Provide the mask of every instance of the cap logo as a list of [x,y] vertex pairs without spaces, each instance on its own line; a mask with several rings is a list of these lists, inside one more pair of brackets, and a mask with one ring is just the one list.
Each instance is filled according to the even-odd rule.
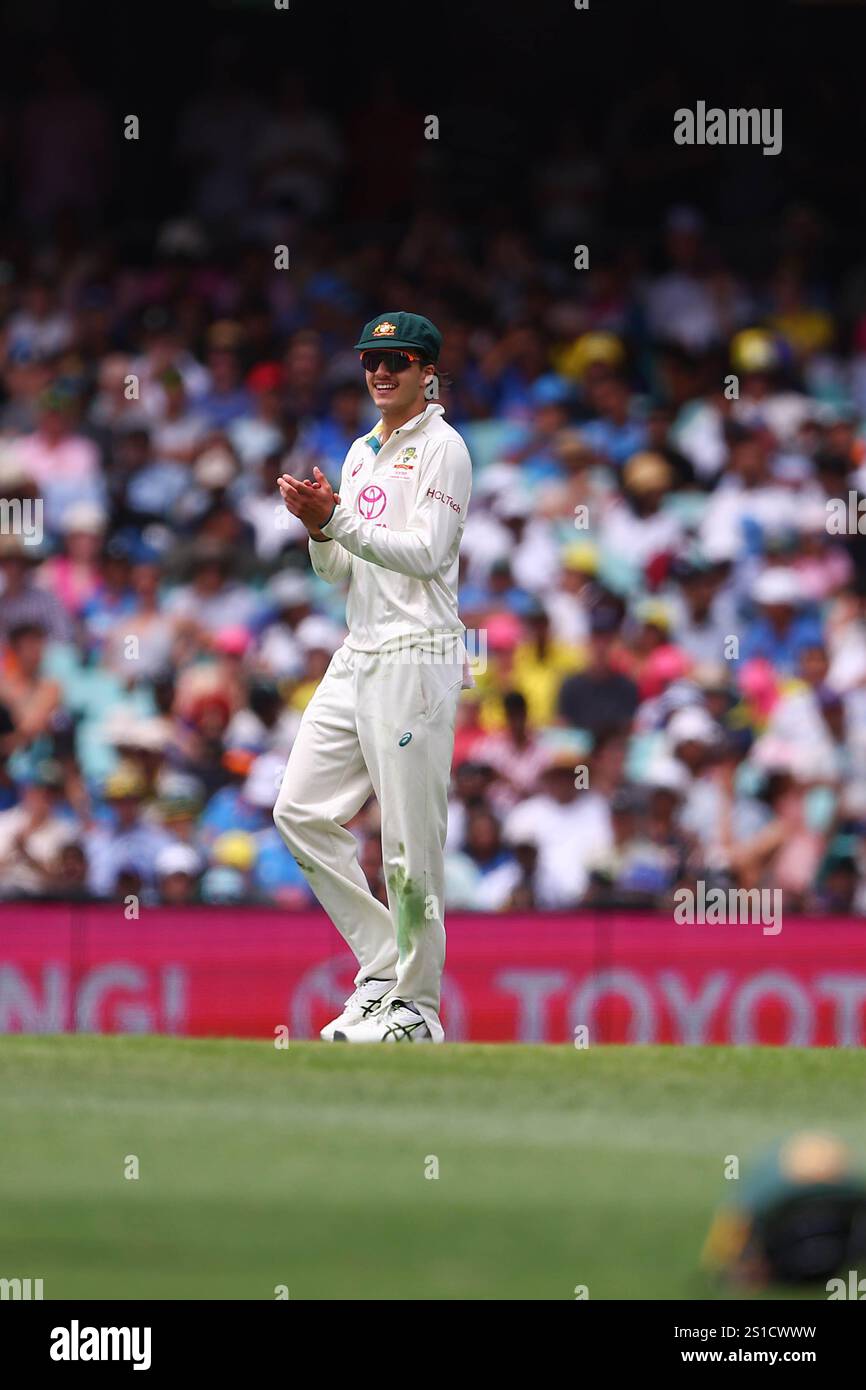
[[377,325],[373,330],[373,337],[390,336],[394,336],[397,330],[396,325],[388,321],[383,321]]

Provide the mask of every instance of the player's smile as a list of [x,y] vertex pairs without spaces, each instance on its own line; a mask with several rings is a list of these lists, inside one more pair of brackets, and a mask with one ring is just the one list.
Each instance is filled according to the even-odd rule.
[[367,381],[369,390],[374,403],[380,410],[391,415],[396,410],[398,414],[403,410],[409,409],[413,406],[418,386],[408,371],[397,373],[389,370],[385,363],[379,363],[374,372],[367,372]]
[[373,382],[374,389],[379,393],[387,394],[397,389],[399,383],[395,380],[380,379],[376,378]]

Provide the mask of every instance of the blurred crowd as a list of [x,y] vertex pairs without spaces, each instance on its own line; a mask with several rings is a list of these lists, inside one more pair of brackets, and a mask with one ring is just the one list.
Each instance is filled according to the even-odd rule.
[[[318,108],[295,76],[267,110],[240,84],[205,85],[178,116],[173,149],[184,196],[134,256],[95,223],[110,186],[105,112],[57,58],[24,112],[16,217],[29,235],[9,240],[0,278],[0,896],[309,906],[314,899],[270,819],[278,784],[304,708],[343,637],[343,595],[311,573],[304,530],[279,502],[276,476],[322,468],[335,483],[349,444],[376,423],[351,343],[369,317],[403,308],[428,314],[444,333],[440,399],[473,455],[474,491],[463,542],[461,602],[476,685],[462,694],[452,776],[446,906],[493,911],[586,905],[668,907],[681,885],[782,888],[788,911],[860,912],[866,909],[866,565],[856,503],[866,492],[866,266],[826,273],[826,228],[818,209],[793,199],[773,226],[765,264],[745,270],[698,208],[673,201],[646,244],[605,234],[605,158],[565,128],[537,161],[531,227],[496,214],[474,226],[428,199],[386,239],[357,234],[378,179],[377,148]],[[395,158],[393,144],[411,140],[386,88],[372,97],[390,134],[388,196],[405,198],[393,170],[416,170],[434,187],[443,155],[431,145]],[[376,804],[371,802],[351,824],[372,890],[384,897]],[[589,269],[574,269],[573,244],[589,246]],[[846,525],[830,524],[828,500],[843,501]],[[351,207],[353,236],[338,214]]]

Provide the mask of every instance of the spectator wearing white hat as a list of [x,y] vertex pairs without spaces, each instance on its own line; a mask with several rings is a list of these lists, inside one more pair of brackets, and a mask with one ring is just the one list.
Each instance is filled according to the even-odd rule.
[[685,775],[679,788],[682,799],[679,823],[684,832],[695,840],[704,859],[718,866],[726,857],[718,845],[746,839],[761,828],[766,820],[766,812],[754,798],[740,791],[735,782],[735,775],[749,741],[747,733],[738,743],[737,738],[726,734],[705,708],[697,705],[690,705],[677,711],[669,720],[666,731],[666,744],[673,762]]
[[787,674],[795,674],[798,670],[801,654],[805,648],[824,645],[821,621],[804,606],[802,587],[799,576],[793,568],[772,566],[764,569],[758,576],[752,588],[752,598],[757,610],[757,616],[748,627],[740,646],[739,659],[744,662],[754,657],[767,661],[777,670]]
[[199,880],[203,865],[196,851],[187,844],[177,842],[165,846],[157,855],[155,865],[156,884],[160,904],[172,906],[186,906],[196,901]]

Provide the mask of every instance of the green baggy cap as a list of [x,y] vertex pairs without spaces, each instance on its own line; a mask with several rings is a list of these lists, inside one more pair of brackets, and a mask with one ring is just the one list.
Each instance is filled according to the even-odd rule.
[[442,344],[442,335],[432,322],[426,317],[406,312],[397,312],[382,315],[371,320],[365,327],[355,347],[357,351],[379,348],[416,351],[420,354],[424,362],[437,364]]

